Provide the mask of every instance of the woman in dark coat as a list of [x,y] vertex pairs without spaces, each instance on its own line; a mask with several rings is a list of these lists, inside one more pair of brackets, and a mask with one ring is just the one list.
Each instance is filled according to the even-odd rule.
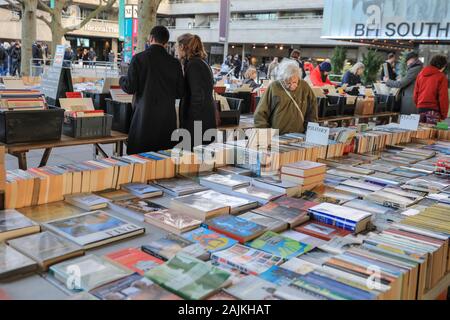
[[[215,107],[213,95],[213,89],[214,81],[212,72],[210,67],[205,60],[207,56],[201,39],[197,35],[185,34],[178,38],[178,56],[181,60],[184,66],[185,84],[185,94],[180,103],[180,127],[190,132],[191,147],[211,143],[211,134],[215,137],[215,130],[208,129],[216,129],[216,124]],[[201,123],[201,129],[194,130],[195,126],[200,126]],[[207,138],[203,135],[208,131]],[[198,135],[202,133],[201,137]]]

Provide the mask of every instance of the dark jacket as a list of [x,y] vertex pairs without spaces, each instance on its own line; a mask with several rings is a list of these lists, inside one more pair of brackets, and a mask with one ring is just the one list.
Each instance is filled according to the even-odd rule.
[[301,67],[302,73],[302,79],[305,79],[307,75],[304,67],[304,62],[300,60],[296,60],[299,65],[300,69]]
[[15,61],[21,61],[21,48],[19,47],[14,46],[11,50],[11,54],[10,55],[12,60]]
[[423,63],[418,59],[416,62],[409,66],[407,72],[406,76],[402,79],[398,81],[389,80],[385,83],[388,87],[401,89],[400,95],[401,97],[401,114],[417,114],[417,109],[413,99],[414,94],[414,90],[416,79],[423,67]]
[[447,118],[449,108],[448,85],[448,80],[445,74],[435,67],[433,66],[427,66],[419,74],[416,81],[414,95],[414,101],[417,106],[419,112],[426,109],[431,109],[440,113],[442,119]]
[[384,81],[385,74],[384,69],[384,65],[387,65],[388,75],[389,79],[395,81],[397,77],[397,75],[394,69],[390,63],[386,61],[383,65],[381,73],[381,81]]
[[0,65],[2,65],[7,58],[7,53],[3,46],[0,45]]
[[362,83],[361,80],[360,76],[356,75],[349,70],[344,74],[342,81],[342,84],[346,84],[350,87],[357,85]]
[[127,76],[121,77],[120,82],[121,87],[127,94],[134,94],[134,111],[130,128],[127,150],[127,154],[135,154],[143,152],[165,150],[173,147],[176,143],[171,141],[173,131],[176,130],[177,122],[175,104],[175,100],[183,96],[184,82],[181,65],[178,60],[168,54],[166,50],[161,46],[157,45],[152,45],[146,50],[134,56],[130,63]]
[[216,128],[215,108],[213,94],[213,74],[208,64],[200,58],[193,58],[185,63],[185,95],[181,101],[180,106],[180,127],[188,130],[191,135],[191,146],[193,147],[202,144],[208,144],[213,142],[207,139],[203,141],[203,137],[194,137],[194,121],[202,121],[202,135],[206,130]]

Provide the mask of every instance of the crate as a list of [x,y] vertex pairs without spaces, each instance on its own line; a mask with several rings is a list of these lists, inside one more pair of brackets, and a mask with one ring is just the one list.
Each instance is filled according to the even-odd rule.
[[130,128],[133,112],[132,103],[126,103],[114,101],[110,99],[106,99],[106,113],[113,116],[112,125],[112,130],[128,134]]
[[102,110],[106,112],[106,99],[110,99],[111,97],[110,93],[100,93],[85,91],[82,95],[86,98],[92,98],[95,110]]
[[232,93],[225,93],[222,95],[228,98],[242,99],[241,107],[240,108],[241,114],[246,114],[251,113],[252,96],[252,92],[236,92]]
[[354,103],[348,104],[347,105],[347,99],[345,99],[346,101],[341,105],[341,109],[339,113],[340,115],[347,116],[354,116],[357,104],[358,97],[356,97]]
[[243,100],[241,99],[232,98],[228,97],[227,99],[230,109],[229,111],[220,111],[220,102],[218,107],[219,109],[220,124],[221,126],[230,125],[239,125],[240,121],[240,116],[241,112],[240,111]]
[[78,117],[80,118],[66,117],[64,120],[63,130],[63,134],[74,138],[89,138],[111,136],[112,116],[106,113],[103,117]]
[[24,143],[55,140],[60,140],[61,136],[64,119],[64,110],[57,108],[52,109],[42,110],[7,111],[0,112],[0,141],[7,144],[20,143]]

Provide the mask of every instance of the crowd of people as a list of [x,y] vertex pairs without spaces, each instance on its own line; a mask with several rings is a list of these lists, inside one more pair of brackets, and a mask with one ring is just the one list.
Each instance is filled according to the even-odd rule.
[[0,42],[0,75],[3,76],[9,75],[12,76],[20,75],[21,71],[21,45],[20,41],[16,41],[9,43],[5,41],[2,45]]

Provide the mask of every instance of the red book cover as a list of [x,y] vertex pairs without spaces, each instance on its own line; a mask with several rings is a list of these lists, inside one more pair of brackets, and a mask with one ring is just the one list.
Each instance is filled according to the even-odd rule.
[[146,272],[155,267],[164,263],[164,261],[145,253],[137,248],[129,248],[107,254],[105,257],[142,275]]
[[311,208],[318,205],[319,203],[302,199],[299,199],[285,196],[272,201],[275,203],[280,206],[296,209],[303,211],[307,211]]
[[311,236],[322,240],[329,241],[337,236],[342,237],[347,235],[352,233],[351,232],[334,226],[314,221],[312,221],[304,224],[295,228],[294,230]]

